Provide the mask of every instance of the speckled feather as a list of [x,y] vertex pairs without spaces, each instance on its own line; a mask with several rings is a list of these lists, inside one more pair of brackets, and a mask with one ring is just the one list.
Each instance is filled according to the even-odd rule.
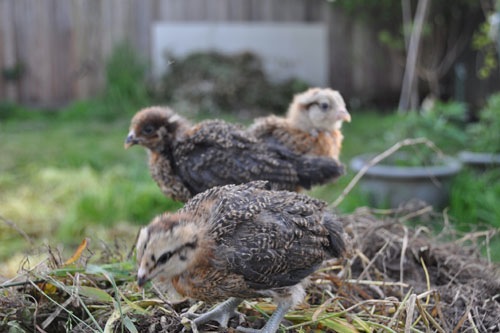
[[[295,190],[329,182],[343,174],[345,168],[339,162],[327,158],[302,156],[279,144],[261,141],[245,131],[239,126],[218,120],[207,120],[193,126],[186,120],[167,108],[153,107],[139,111],[132,120],[131,129],[127,141],[132,144],[140,144],[150,150],[149,162],[151,174],[165,195],[184,202],[194,195],[215,186],[244,183],[255,180],[268,180],[273,189]],[[146,135],[143,131],[152,127],[154,131]]]
[[300,181],[297,168],[292,164],[293,160],[289,161],[262,145],[253,137],[246,134],[241,127],[218,120],[207,120],[196,125],[191,129],[179,140],[174,149],[174,157],[179,167],[178,172],[187,184],[197,193],[214,186],[229,184],[237,184],[259,179],[265,179],[271,181],[273,187],[281,189],[294,189]]
[[[182,225],[190,225],[199,248],[195,250],[193,264],[181,273],[172,277],[172,284],[180,294],[197,299],[213,302],[230,297],[248,298],[262,296],[290,297],[291,287],[300,283],[326,259],[330,257],[342,257],[344,250],[343,231],[335,216],[326,209],[326,203],[301,194],[284,191],[269,191],[267,182],[254,182],[243,185],[231,185],[213,188],[194,197],[180,210],[175,214],[166,214],[154,221],[148,228],[148,235],[158,234]],[[142,246],[141,242],[152,248],[160,245],[152,243],[148,240],[138,240],[138,261],[149,257],[139,250]],[[166,239],[162,240],[166,243],[172,243]]]

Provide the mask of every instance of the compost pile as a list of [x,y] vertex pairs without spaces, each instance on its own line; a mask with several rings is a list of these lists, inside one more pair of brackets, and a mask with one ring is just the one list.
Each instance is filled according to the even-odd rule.
[[[374,303],[375,308],[381,304],[387,306],[392,299],[396,301],[389,310],[395,313],[386,315],[387,325],[399,332],[411,325],[414,329],[448,332],[476,331],[483,332],[500,332],[498,317],[500,309],[500,279],[498,273],[498,267],[488,262],[478,251],[479,243],[493,236],[494,231],[488,231],[458,235],[447,222],[446,215],[434,214],[430,207],[418,206],[414,209],[403,208],[392,212],[384,218],[376,217],[367,210],[360,210],[356,214],[344,216],[344,225],[352,236],[354,253],[350,261],[351,281],[341,285],[339,292],[356,308],[365,302],[364,311],[368,311],[372,299],[384,300],[389,303]],[[417,217],[428,219],[429,227],[409,227],[403,223]],[[440,220],[444,229],[437,235],[431,235],[432,224]],[[385,284],[377,284],[372,282],[384,280]]]
[[[377,331],[400,332],[500,332],[498,317],[500,310],[500,281],[496,266],[479,253],[478,244],[493,237],[494,231],[458,234],[448,225],[446,214],[435,214],[428,206],[418,206],[382,212],[364,208],[341,218],[351,241],[348,260],[330,262],[312,276],[305,301],[296,309],[288,313],[282,327],[289,327],[288,332],[316,329],[328,332],[364,332]],[[25,271],[14,280],[4,282],[0,294],[0,331],[28,332],[172,332],[189,331],[189,321],[180,316],[187,311],[203,312],[210,307],[206,304],[188,300],[173,302],[156,285],[140,290],[134,282],[135,267],[132,258],[123,253],[115,253],[108,248],[104,254],[84,246],[64,265],[52,249],[48,262]],[[241,318],[243,326],[260,327],[276,306],[268,299],[245,301],[239,310],[246,316]],[[199,331],[221,331],[216,324],[206,324]],[[235,318],[230,321],[228,332],[234,332],[239,320]],[[437,220],[442,225],[438,234],[433,227]],[[410,223],[416,218],[420,220],[419,224]]]
[[214,52],[197,52],[190,54],[183,58],[168,56],[169,70],[163,77],[157,92],[158,98],[166,102],[178,111],[188,114],[195,110],[200,113],[218,115],[222,112],[235,114],[241,118],[249,117],[253,118],[256,114],[285,113],[294,94],[305,90],[310,86],[296,77],[280,82],[272,82],[265,71],[261,58],[254,54],[249,52],[227,55],[213,51]]

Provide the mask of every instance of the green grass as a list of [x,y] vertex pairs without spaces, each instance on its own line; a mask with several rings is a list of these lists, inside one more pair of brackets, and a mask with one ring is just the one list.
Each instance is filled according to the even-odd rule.
[[[16,228],[24,231],[38,245],[43,243],[52,245],[61,243],[73,247],[86,237],[101,239],[112,239],[117,233],[124,236],[132,244],[138,225],[147,224],[153,216],[167,210],[171,211],[179,208],[181,204],[165,198],[150,177],[144,149],[136,147],[124,151],[123,142],[127,132],[130,118],[135,110],[125,108],[121,115],[109,118],[99,116],[105,111],[102,103],[92,101],[75,103],[63,113],[40,113],[17,108],[0,122],[0,153],[3,157],[0,161],[0,216],[12,223],[0,222],[0,260],[5,260],[14,253],[31,247],[29,243]],[[498,197],[498,185],[487,186],[494,181],[486,176],[475,182],[476,176],[464,172],[458,181],[452,197],[451,214],[464,231],[479,220],[484,225],[499,220],[500,211],[492,210]],[[353,156],[367,152],[381,152],[389,147],[386,136],[397,124],[399,118],[395,115],[382,115],[376,112],[353,112],[353,123],[344,124],[343,131],[345,138],[340,159],[347,165]],[[316,187],[309,194],[331,203],[335,200],[355,174],[347,168],[347,173],[334,184]],[[348,213],[368,203],[367,198],[356,187],[345,198],[337,208],[342,213]]]
[[[103,107],[94,101],[86,102],[77,102],[60,114],[50,113],[39,114],[29,110],[17,109],[0,124],[1,142],[1,155],[5,157],[0,160],[0,215],[28,234],[36,243],[76,245],[85,237],[106,238],[107,234],[113,234],[113,225],[142,225],[148,223],[152,217],[164,211],[177,209],[182,205],[165,198],[150,177],[144,149],[137,146],[125,151],[123,144],[133,110],[128,111],[110,121],[100,116],[92,117],[96,109]],[[375,113],[354,114],[355,122],[344,125],[345,141],[342,159],[347,162],[353,155],[373,149],[383,149],[378,134],[373,131],[373,123],[378,122],[377,131],[383,131],[391,126],[390,117],[382,117]],[[8,258],[13,252],[24,249],[29,245],[23,236],[11,226],[0,222],[0,261]],[[350,172],[335,184],[316,188],[310,193],[331,203],[336,198],[352,176]],[[355,192],[347,197],[340,207],[342,211],[352,211],[355,207],[365,204],[361,195]],[[129,238],[133,241],[137,227],[131,227]],[[361,137],[355,133],[365,133]]]
[[[1,141],[0,180],[0,216],[10,221],[38,242],[53,244],[62,243],[70,245],[77,244],[85,237],[95,235],[99,238],[105,238],[102,226],[109,227],[122,224],[146,224],[155,215],[167,210],[174,210],[182,206],[164,197],[150,176],[144,149],[134,148],[126,151],[123,147],[123,142],[128,130],[130,114],[112,121],[104,121],[87,117],[81,121],[60,119],[55,116],[18,120],[12,119],[0,123]],[[0,226],[0,260],[9,257],[14,251],[26,248],[27,242],[15,229],[2,222]],[[137,228],[130,228],[132,243]]]

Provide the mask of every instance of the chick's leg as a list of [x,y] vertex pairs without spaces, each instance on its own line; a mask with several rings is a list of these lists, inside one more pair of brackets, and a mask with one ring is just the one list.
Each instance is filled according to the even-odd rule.
[[255,329],[238,326],[237,329],[238,332],[249,333],[275,333],[278,329],[280,324],[286,313],[287,313],[291,306],[291,302],[280,302],[277,308],[272,315],[265,325],[265,326],[260,329]]
[[199,316],[192,322],[198,327],[212,320],[218,322],[221,328],[227,328],[229,320],[233,317],[240,314],[236,311],[237,306],[243,301],[239,298],[229,298],[229,299],[213,308],[213,309]]

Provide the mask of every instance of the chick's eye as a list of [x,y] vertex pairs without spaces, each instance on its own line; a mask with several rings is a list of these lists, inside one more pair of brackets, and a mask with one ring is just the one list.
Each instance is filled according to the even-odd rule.
[[322,103],[321,102],[320,107],[323,111],[327,111],[329,108],[329,104],[327,103]]
[[154,127],[152,125],[148,125],[146,126],[142,129],[142,133],[146,135],[151,135],[154,131]]
[[171,257],[172,256],[172,252],[165,252],[158,258],[157,263],[161,265],[161,264],[165,264]]

